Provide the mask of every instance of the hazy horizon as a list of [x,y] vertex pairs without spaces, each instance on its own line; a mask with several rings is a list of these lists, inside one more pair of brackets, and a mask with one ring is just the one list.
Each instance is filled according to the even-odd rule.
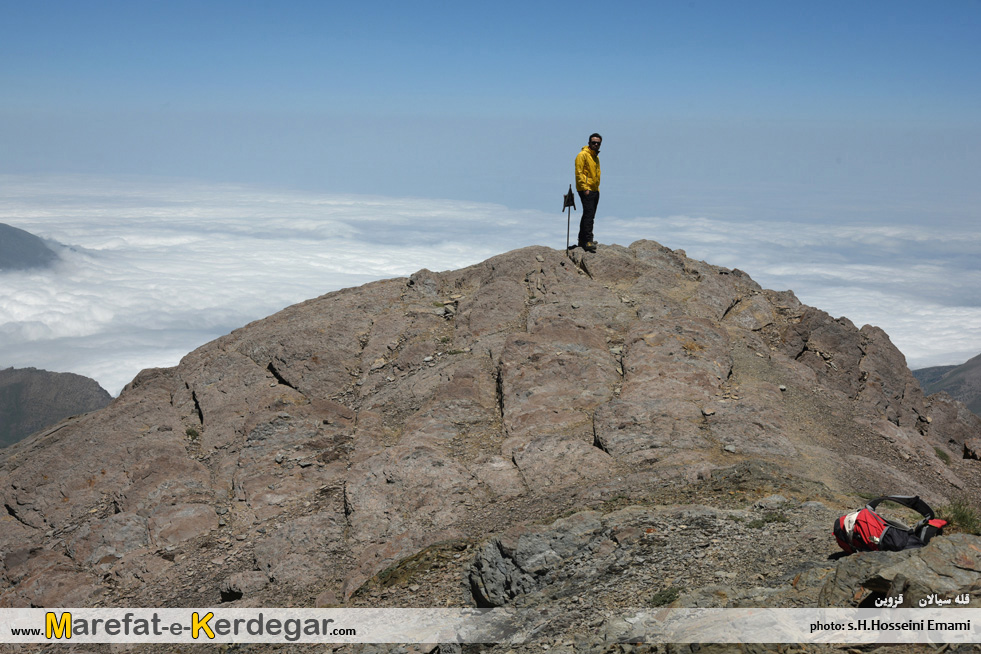
[[[422,268],[440,271],[466,266],[515,248],[540,244],[559,249],[565,246],[566,216],[557,209],[549,213],[458,201],[337,195],[169,180],[1,176],[0,181],[0,221],[59,243],[62,262],[52,269],[0,273],[0,365],[74,372],[95,378],[114,395],[142,368],[171,366],[196,347],[294,303],[377,279],[408,275]],[[861,324],[874,324],[886,330],[913,367],[962,363],[976,354],[981,340],[981,307],[977,297],[981,276],[948,252],[977,250],[981,229],[946,236],[919,226],[840,225],[835,229],[786,221],[737,222],[685,216],[626,218],[603,216],[600,242],[626,244],[647,238],[715,265],[743,269],[765,288],[794,291],[803,302]],[[870,243],[889,249],[889,256],[868,257]]]

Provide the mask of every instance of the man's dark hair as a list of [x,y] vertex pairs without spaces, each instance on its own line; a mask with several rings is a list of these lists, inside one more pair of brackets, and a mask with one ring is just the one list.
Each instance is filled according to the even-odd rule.
[[591,134],[588,140],[592,140],[594,138],[598,138],[602,142],[603,138],[600,134],[596,133],[592,133],[594,134]]

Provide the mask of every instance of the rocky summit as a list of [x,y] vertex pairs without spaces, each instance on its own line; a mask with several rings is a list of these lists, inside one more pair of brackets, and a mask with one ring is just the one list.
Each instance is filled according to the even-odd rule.
[[1,451],[0,606],[372,606],[532,606],[557,619],[537,636],[552,647],[599,651],[620,639],[617,607],[688,606],[854,606],[874,592],[904,589],[910,603],[931,587],[915,570],[941,577],[945,557],[959,558],[959,582],[943,592],[981,590],[976,536],[945,534],[920,551],[835,558],[832,520],[879,494],[917,494],[933,505],[981,497],[981,461],[964,457],[964,443],[981,435],[981,420],[949,397],[926,398],[886,333],[804,305],[790,291],[764,290],[745,273],[698,262],[649,240],[573,255],[540,246],[516,250],[461,270],[415,274],[330,293],[255,322],[192,352],[176,368],[145,370],[106,409],[70,420]]

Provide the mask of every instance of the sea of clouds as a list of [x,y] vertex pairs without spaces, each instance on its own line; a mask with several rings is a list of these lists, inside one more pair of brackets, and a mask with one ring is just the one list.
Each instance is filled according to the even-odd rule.
[[[565,246],[566,215],[559,212],[560,193],[553,213],[512,209],[496,204],[427,199],[348,196],[161,179],[0,176],[0,221],[46,238],[63,259],[53,269],[0,273],[0,367],[29,367],[74,372],[95,378],[114,395],[143,368],[175,365],[186,353],[215,338],[297,302],[376,279],[406,275],[423,268],[446,270],[469,265],[514,248],[530,245]],[[913,367],[961,363],[981,351],[981,229],[948,231],[931,224],[890,225],[878,223],[827,226],[812,222],[742,221],[679,216],[636,218],[604,216],[601,205],[596,231],[599,242],[627,244],[646,237],[714,264],[744,270],[766,288],[793,289],[802,301],[862,325],[869,322],[885,329]]]

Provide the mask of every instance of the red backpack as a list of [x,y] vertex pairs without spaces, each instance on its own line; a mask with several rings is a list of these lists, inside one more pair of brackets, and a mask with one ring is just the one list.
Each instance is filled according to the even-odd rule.
[[[834,524],[833,531],[838,544],[845,552],[850,554],[856,551],[897,551],[922,547],[934,536],[940,533],[947,522],[936,518],[932,509],[917,496],[884,496],[871,501],[866,507],[840,517]],[[889,501],[911,508],[925,517],[911,528],[897,520],[885,518],[874,510],[883,501]]]

